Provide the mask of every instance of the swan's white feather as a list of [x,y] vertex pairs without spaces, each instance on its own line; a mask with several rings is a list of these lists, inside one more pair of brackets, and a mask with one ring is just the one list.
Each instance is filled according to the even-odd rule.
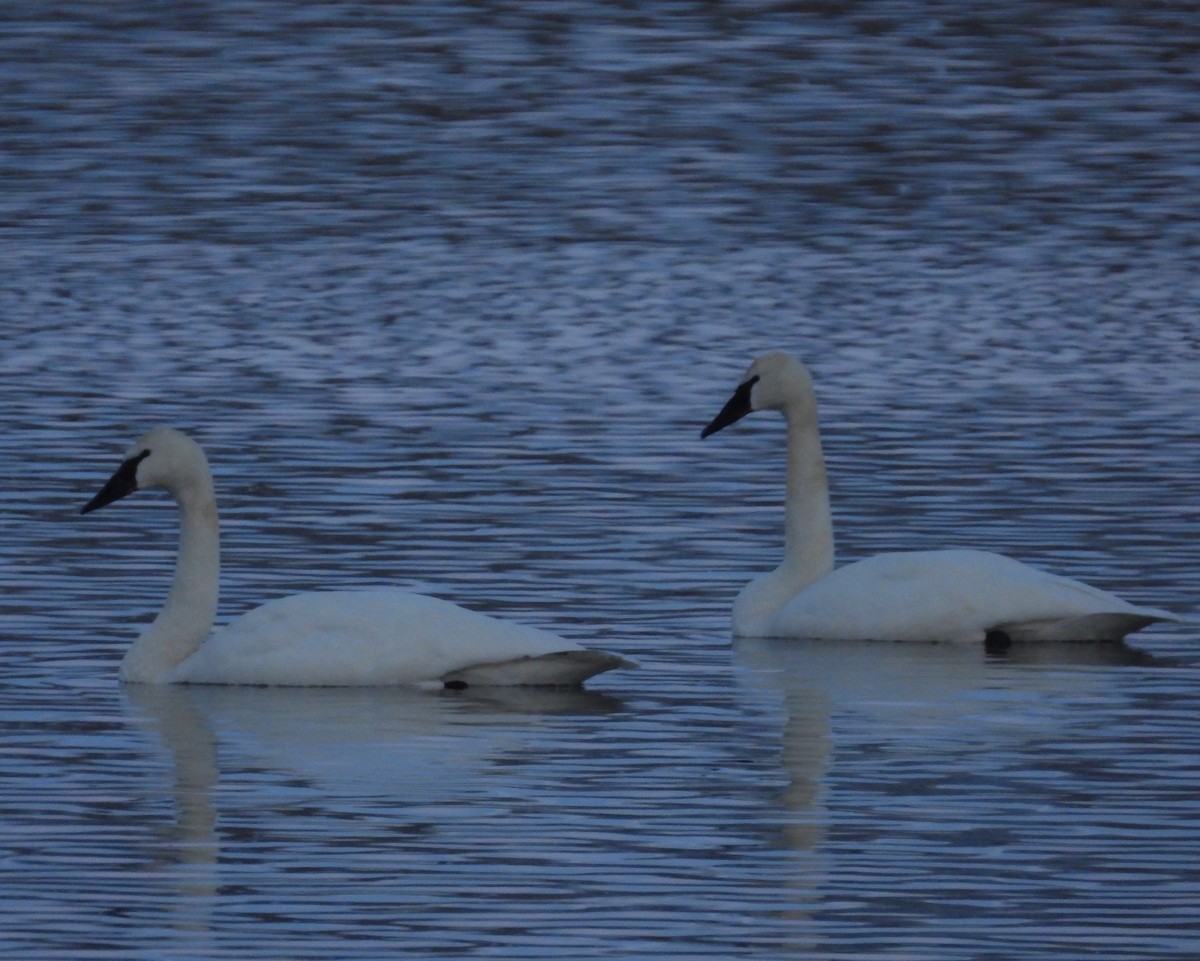
[[1156,621],[1175,619],[1164,611],[1136,607],[1113,595],[1066,577],[1050,574],[999,554],[975,550],[950,550],[883,554],[841,567],[835,567],[832,521],[813,381],[807,369],[791,356],[775,350],[756,358],[727,404],[701,433],[704,438],[756,410],[779,409],[787,424],[787,486],[784,560],[776,569],[751,581],[740,593],[733,608],[733,632],[740,637],[784,637],[846,640],[981,641],[995,631],[1015,640],[1114,640]]
[[1172,618],[1167,612],[1133,606],[1119,597],[1072,579],[1048,573],[1000,554],[974,550],[944,550],[881,554],[838,568],[798,593],[763,625],[758,636],[804,637],[855,640],[942,641],[982,641],[991,632],[1001,632],[1016,640],[1114,640],[1151,622]]
[[[395,590],[309,592],[269,601],[216,632],[169,675],[173,682],[276,685],[389,685],[437,682],[467,668],[581,649],[548,632],[483,615],[437,598]],[[543,683],[570,683],[551,679]]]
[[127,651],[121,666],[121,678],[131,682],[311,686],[415,685],[440,683],[511,685],[577,685],[600,671],[633,665],[608,652],[588,650],[545,631],[495,619],[431,597],[390,589],[305,593],[270,601],[210,635],[217,604],[219,573],[219,524],[212,478],[204,451],[191,439],[171,428],[155,428],[141,437],[111,479],[82,510],[89,513],[144,487],[166,487],[180,508],[181,538],[173,584],[161,612]]

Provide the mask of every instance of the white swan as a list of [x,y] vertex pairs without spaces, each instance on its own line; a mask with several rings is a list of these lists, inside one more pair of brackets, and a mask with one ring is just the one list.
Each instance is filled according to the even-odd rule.
[[1175,619],[1166,612],[1134,606],[1113,595],[1065,577],[1053,575],[998,554],[973,550],[948,550],[881,554],[835,570],[832,522],[813,382],[807,369],[790,355],[775,350],[756,359],[727,404],[701,432],[702,439],[756,410],[775,409],[783,413],[787,426],[787,483],[784,561],[776,570],[752,580],[739,594],[733,608],[733,633],[745,637],[795,637],[849,640],[974,641],[1004,638],[1010,640],[1115,640],[1152,622]]
[[609,652],[586,649],[544,631],[500,621],[435,598],[390,589],[305,593],[270,601],[209,636],[217,607],[219,567],[218,518],[213,481],[202,447],[177,430],[163,427],[151,430],[140,438],[104,488],[81,511],[86,514],[144,487],[164,487],[174,496],[181,513],[181,539],[173,583],[163,609],[125,654],[120,670],[121,679],[132,682],[274,685],[522,685],[578,685],[594,674],[632,664]]

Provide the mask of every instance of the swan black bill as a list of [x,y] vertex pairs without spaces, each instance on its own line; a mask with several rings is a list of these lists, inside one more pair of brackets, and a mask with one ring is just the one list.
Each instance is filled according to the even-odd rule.
[[103,507],[132,493],[137,490],[137,466],[150,452],[144,451],[139,454],[124,461],[102,488],[81,510],[82,515]]
[[755,376],[744,382],[737,388],[732,396],[716,416],[701,432],[702,439],[736,422],[745,416],[752,412],[751,401],[751,390],[759,378]]

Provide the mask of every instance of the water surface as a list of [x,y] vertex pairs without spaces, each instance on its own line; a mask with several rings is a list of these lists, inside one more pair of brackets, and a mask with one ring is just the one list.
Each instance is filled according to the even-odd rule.
[[[152,3],[20,5],[4,15],[0,324],[4,537],[0,542],[0,949],[26,959],[496,957],[549,958],[1193,959],[1200,947],[1200,671],[1197,654],[1197,254],[1200,63],[1185,7],[921,4],[498,5],[229,2],[176,10]],[[136,435],[157,422],[189,429],[210,451],[223,514],[222,619],[294,590],[398,584],[630,655],[641,669],[601,676],[585,692],[148,690],[117,685],[119,656],[165,595],[176,533],[174,510],[154,492],[78,517]],[[701,443],[698,436],[756,352],[778,345],[803,355],[818,382],[841,561],[884,550],[971,546],[1002,551],[1181,615],[1118,646],[970,647],[730,642],[728,609],[741,583],[776,562],[782,543],[782,428],[765,414]]]

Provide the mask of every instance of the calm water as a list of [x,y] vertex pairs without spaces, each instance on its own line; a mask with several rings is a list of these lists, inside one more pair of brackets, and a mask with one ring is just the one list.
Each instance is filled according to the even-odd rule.
[[[0,562],[0,954],[16,959],[763,958],[1192,960],[1200,951],[1200,639],[1196,638],[1200,304],[1200,15],[1185,5],[1061,4],[652,4],[78,3],[10,4],[0,25],[0,265],[3,527]],[[143,428],[166,421],[192,431],[213,457],[224,521],[223,618],[280,594],[322,587],[405,585],[625,653],[643,665],[576,692],[145,690],[116,683],[120,654],[166,593],[177,523],[163,496],[145,493],[86,519],[77,514]],[[776,562],[782,538],[782,428],[765,414],[701,444],[697,436],[756,352],[774,345],[801,353],[818,378],[842,560],[886,550],[968,545],[1000,550],[1181,615],[1120,647],[1071,645],[1009,652],[894,645],[730,644],[727,611],[742,582]]]

